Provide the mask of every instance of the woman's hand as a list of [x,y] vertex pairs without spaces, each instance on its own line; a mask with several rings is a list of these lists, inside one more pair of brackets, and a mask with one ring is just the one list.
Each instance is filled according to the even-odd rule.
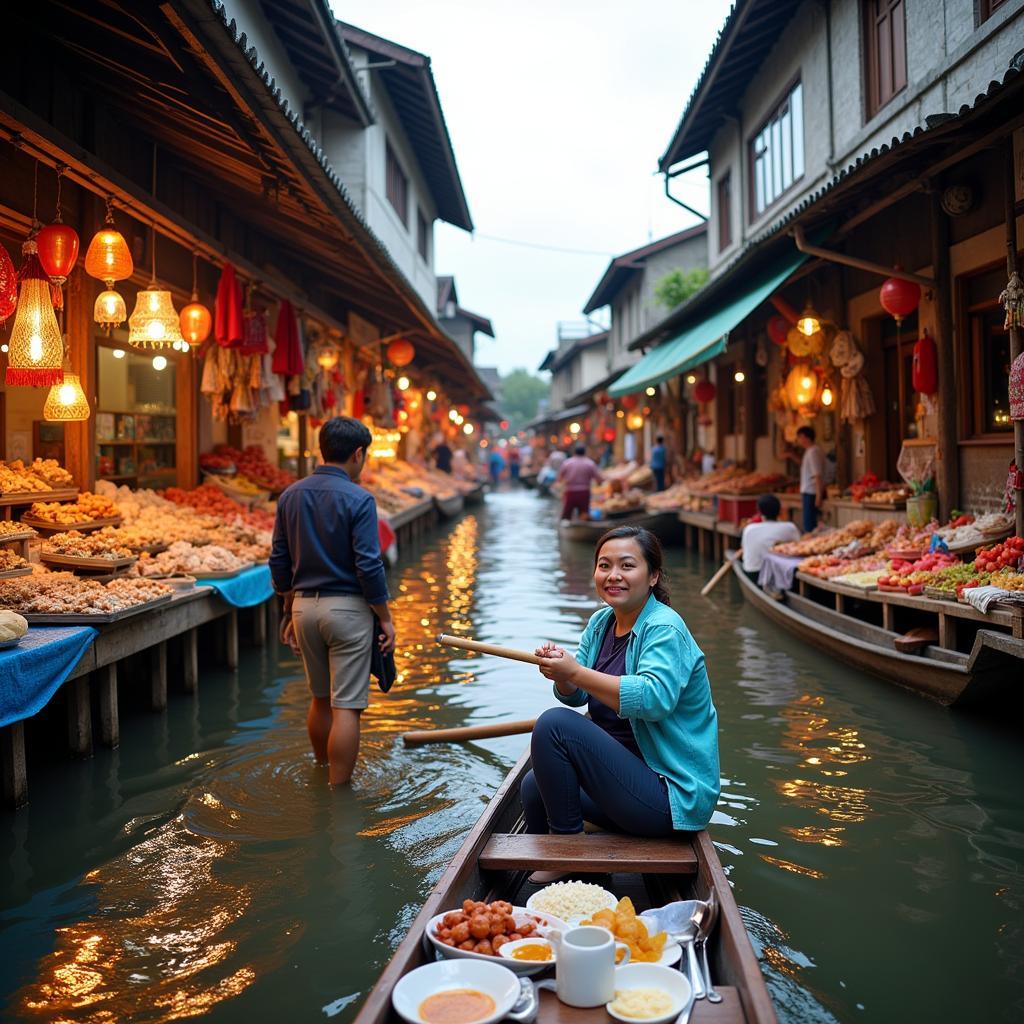
[[539,667],[541,674],[546,678],[563,687],[576,687],[576,679],[580,666],[573,656],[563,649],[551,644],[547,644],[536,652],[541,661]]

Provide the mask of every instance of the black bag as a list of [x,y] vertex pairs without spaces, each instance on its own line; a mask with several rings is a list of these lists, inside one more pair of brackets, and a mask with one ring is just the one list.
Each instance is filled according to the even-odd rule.
[[374,614],[373,621],[373,632],[371,662],[370,675],[375,677],[382,692],[387,693],[391,688],[395,680],[397,673],[393,652],[385,654],[381,652],[378,639],[381,633],[381,624],[379,618]]

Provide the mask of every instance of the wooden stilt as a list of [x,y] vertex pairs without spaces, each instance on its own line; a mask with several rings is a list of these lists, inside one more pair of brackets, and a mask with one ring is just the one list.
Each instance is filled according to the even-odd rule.
[[163,641],[150,648],[151,684],[151,709],[155,711],[164,711],[167,707],[167,643]]
[[199,677],[198,662],[198,628],[193,628],[184,633],[182,637],[182,651],[183,665],[182,676],[185,693],[193,693],[197,691]]
[[67,702],[69,747],[74,755],[81,757],[88,757],[92,755],[92,729],[89,684],[88,676],[82,676],[66,684],[65,689]]
[[99,694],[101,725],[101,740],[105,746],[114,747],[119,745],[118,679],[116,662],[99,669],[97,673],[97,684],[99,688]]
[[18,721],[0,729],[0,764],[2,779],[4,803],[9,807],[16,808],[27,802],[27,773],[23,721]]
[[226,644],[226,664],[229,669],[237,670],[239,662],[239,648],[238,613],[237,609],[231,609],[226,618],[225,640]]
[[264,604],[260,604],[252,609],[252,630],[253,646],[261,648],[266,646],[267,638],[267,624],[266,609]]

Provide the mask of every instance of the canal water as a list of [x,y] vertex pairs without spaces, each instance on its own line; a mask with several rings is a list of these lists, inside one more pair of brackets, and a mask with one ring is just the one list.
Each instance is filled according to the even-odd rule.
[[[31,763],[31,804],[0,827],[0,1019],[7,1021],[169,1021],[205,1014],[213,1022],[349,1020],[487,800],[525,745],[525,737],[405,750],[397,735],[407,729],[531,717],[552,703],[547,684],[530,667],[438,649],[430,640],[439,629],[529,649],[545,637],[571,646],[593,608],[589,549],[558,543],[553,505],[530,492],[503,492],[410,555],[392,575],[400,643],[400,679],[389,697],[376,696],[365,718],[364,754],[351,791],[332,793],[307,752],[304,724],[307,696],[298,665],[282,648],[245,652],[239,673],[205,671],[197,698],[173,695],[167,715],[124,709],[121,747],[70,766],[59,751]],[[1017,724],[956,715],[827,659],[784,635],[744,604],[730,579],[705,601],[696,592],[713,567],[675,549],[668,561],[676,605],[706,653],[721,724],[723,794],[711,830],[783,1021],[1024,1020],[1024,770]],[[130,703],[133,680],[121,685]]]

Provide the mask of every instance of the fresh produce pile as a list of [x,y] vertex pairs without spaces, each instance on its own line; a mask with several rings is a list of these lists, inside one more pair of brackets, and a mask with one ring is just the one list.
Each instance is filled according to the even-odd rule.
[[1013,521],[1011,515],[995,512],[977,517],[966,515],[957,516],[950,523],[936,531],[940,535],[950,548],[961,548],[979,545],[988,537],[1005,533],[1011,530]]
[[279,491],[296,482],[297,478],[294,474],[273,465],[269,462],[263,448],[258,445],[250,445],[241,450],[225,445],[216,445],[213,452],[214,457],[233,464],[238,475],[246,478],[259,488],[274,491]]
[[202,513],[208,514],[231,523],[236,521],[265,530],[273,530],[274,517],[271,513],[257,509],[249,510],[227,496],[218,488],[212,485],[204,484],[193,490],[187,491],[177,487],[171,487],[162,492],[163,497],[177,504],[190,507]]
[[649,511],[663,511],[681,508],[690,497],[687,481],[680,481],[673,484],[664,491],[651,494],[646,497],[646,506]]
[[606,498],[593,504],[593,508],[607,516],[612,516],[629,512],[642,508],[645,502],[645,493],[637,488],[631,488],[623,493],[613,493]]
[[1005,569],[1016,570],[1021,569],[1024,556],[1024,538],[1014,536],[1001,543],[988,547],[983,547],[978,550],[975,557],[975,567],[982,572],[998,572]]
[[701,476],[687,480],[687,488],[691,494],[713,494],[719,491],[726,491],[730,489],[731,483],[744,475],[744,471],[736,467],[721,467]]
[[865,495],[862,501],[871,504],[878,504],[895,506],[904,504],[906,499],[912,496],[912,492],[909,487],[901,486],[896,486],[889,488],[876,490]]
[[916,561],[892,559],[889,575],[880,576],[877,582],[880,587],[898,588],[912,592],[919,592],[935,578],[936,571],[949,567],[960,562],[955,556],[938,553],[931,553]]
[[887,547],[887,551],[891,552],[893,557],[899,557],[899,553],[907,551],[916,552],[923,552],[929,549],[932,535],[937,531],[939,523],[933,520],[924,527],[915,527],[905,523],[901,524]]
[[832,579],[854,573],[878,571],[888,571],[889,561],[881,555],[869,555],[853,559],[841,558],[831,555],[811,556],[799,564],[798,571],[823,579]]

